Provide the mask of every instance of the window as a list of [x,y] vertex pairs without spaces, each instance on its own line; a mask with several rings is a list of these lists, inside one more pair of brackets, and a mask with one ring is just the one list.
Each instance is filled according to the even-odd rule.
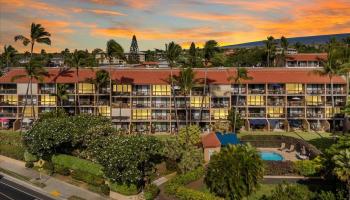
[[124,93],[130,93],[131,91],[132,86],[130,85],[113,85],[113,92]]
[[332,107],[326,107],[326,117],[330,118],[334,116],[334,114],[341,113],[340,112],[340,108],[338,107],[334,107],[334,112],[333,114],[333,110]]
[[83,94],[94,93],[95,91],[95,86],[94,84],[86,83],[79,83],[78,85],[79,91],[78,89],[79,93]]
[[[24,117],[33,117],[33,110],[32,106],[29,106],[25,108],[24,113]],[[38,108],[36,107],[34,107],[35,114],[39,113],[38,112]]]
[[268,106],[267,111],[268,116],[273,118],[276,117],[282,117],[282,115],[284,112],[284,111],[283,107],[269,107]]
[[100,115],[103,116],[110,116],[110,107],[108,106],[99,106],[98,109]]
[[171,89],[170,85],[152,85],[152,94],[156,96],[169,96],[171,93]]
[[55,96],[47,95],[41,95],[41,105],[47,105],[52,106],[56,105],[56,98]]
[[265,105],[265,100],[264,96],[250,96],[246,97],[248,98],[248,105],[255,106],[261,106]]
[[[200,108],[202,104],[202,101],[203,97],[201,96],[191,96],[190,100],[191,106],[192,107],[196,108]],[[204,98],[203,103],[203,107],[209,107],[209,97],[207,96],[205,97]]]
[[15,105],[18,103],[18,99],[17,95],[4,95],[4,102],[8,104]]
[[303,84],[286,84],[286,90],[288,94],[299,94],[303,93]]
[[215,120],[219,120],[223,119],[226,120],[228,115],[228,110],[226,109],[214,109],[216,110],[212,110],[213,115],[212,113],[212,115]]
[[149,119],[151,114],[149,109],[135,109],[137,110],[133,110],[132,113],[132,119],[139,120],[147,120]]
[[307,96],[306,99],[307,105],[312,106],[313,104],[313,106],[317,105],[321,105],[323,104],[322,101],[322,97],[320,96]]

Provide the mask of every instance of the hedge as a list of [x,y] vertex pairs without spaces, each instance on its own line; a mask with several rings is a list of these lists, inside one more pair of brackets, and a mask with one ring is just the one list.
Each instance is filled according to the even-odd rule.
[[169,181],[165,186],[165,192],[170,195],[174,196],[180,200],[199,200],[197,199],[206,200],[221,200],[223,199],[212,194],[211,193],[198,191],[185,187],[185,185],[189,184],[189,183],[197,180],[204,176],[204,167],[200,167],[195,170],[189,172],[185,174],[181,175],[178,176]]
[[318,171],[319,165],[312,160],[300,160],[295,162],[294,165],[295,170],[301,175],[306,176],[313,176],[317,175]]
[[291,161],[264,161],[265,166],[265,170],[264,174],[267,175],[295,175],[297,174],[295,169],[294,167],[294,163]]
[[110,183],[109,188],[110,186],[110,190],[127,196],[136,195],[140,192],[139,191],[136,185],[131,184],[131,185],[122,184],[114,183]]
[[104,184],[105,181],[103,177],[102,166],[96,163],[94,163],[90,161],[78,158],[73,156],[60,154],[61,155],[54,155],[52,158],[52,162],[54,166],[54,170],[55,172],[63,175],[67,175],[71,174],[71,176],[75,179],[80,180],[93,185],[100,185]]

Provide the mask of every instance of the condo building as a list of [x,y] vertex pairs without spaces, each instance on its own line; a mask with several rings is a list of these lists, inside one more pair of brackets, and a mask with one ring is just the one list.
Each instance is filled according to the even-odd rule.
[[[333,125],[332,120],[335,119],[335,129],[341,129],[343,120],[340,110],[346,103],[348,93],[345,78],[338,76],[333,78],[334,88],[332,92],[329,77],[316,75],[311,69],[301,68],[248,68],[248,74],[253,79],[244,81],[239,85],[229,80],[229,76],[235,76],[236,72],[235,68],[211,68],[206,71],[202,68],[194,69],[196,79],[200,80],[188,96],[183,96],[176,85],[172,96],[172,88],[168,81],[170,76],[179,74],[179,69],[129,68],[115,68],[111,69],[107,68],[80,69],[78,78],[74,69],[51,68],[47,69],[47,74],[40,83],[35,78],[30,86],[28,78],[13,79],[14,75],[25,74],[24,69],[13,68],[0,78],[0,118],[9,123],[9,126],[18,129],[23,115],[23,124],[32,122],[35,114],[37,119],[42,113],[60,108],[72,115],[80,112],[105,116],[110,118],[115,126],[131,132],[147,133],[167,133],[176,132],[178,128],[186,125],[186,107],[188,111],[188,122],[200,125],[204,131],[209,131],[214,123],[227,120],[228,111],[236,106],[244,123],[244,129],[249,130],[289,131],[296,130],[329,130]],[[99,88],[87,80],[93,79],[97,71],[103,69],[110,73],[112,83]],[[63,100],[56,95],[60,84],[65,84],[68,98]],[[203,94],[203,81],[206,77],[208,85],[207,93]],[[25,96],[28,88],[32,95]],[[332,93],[334,97],[334,107],[332,107]],[[25,101],[27,105],[24,110]],[[200,114],[202,109],[202,118]]]
[[292,54],[286,55],[285,60],[285,67],[308,68],[320,67],[322,66],[322,62],[327,60],[327,53],[295,53],[297,54]]

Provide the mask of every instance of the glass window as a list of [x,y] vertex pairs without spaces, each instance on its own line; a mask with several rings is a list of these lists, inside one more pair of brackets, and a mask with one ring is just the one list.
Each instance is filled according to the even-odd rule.
[[18,96],[16,95],[4,95],[4,102],[8,104],[15,105],[18,103]]
[[149,109],[135,109],[137,110],[132,110],[132,119],[141,120],[147,120],[149,119],[151,114]]
[[156,96],[169,96],[171,93],[171,89],[170,85],[152,85],[152,94]]
[[223,119],[226,120],[228,115],[228,110],[226,109],[214,109],[213,111],[212,109],[213,117],[216,121],[217,120]]
[[[33,110],[32,106],[27,106],[24,111],[24,117],[33,117]],[[38,108],[36,107],[34,107],[34,110],[37,115],[38,112]]]
[[41,105],[56,105],[56,96],[48,95],[41,95]]
[[269,117],[281,117],[281,116],[284,112],[284,111],[283,107],[268,107],[267,109],[267,113]]
[[[191,107],[198,108],[200,108],[202,104],[202,101],[203,97],[201,96],[191,96],[190,99]],[[203,103],[203,107],[209,107],[209,97],[207,96],[205,97],[204,98]]]
[[322,105],[322,97],[320,96],[307,96],[306,99],[307,105]]
[[335,114],[340,113],[340,108],[338,107],[334,107],[334,114],[333,111],[332,107],[326,107],[326,117],[333,117],[334,115]]
[[257,106],[261,106],[265,105],[265,100],[264,96],[249,96],[247,97],[248,103],[248,105]]
[[303,84],[286,84],[286,90],[288,94],[299,94],[303,93]]
[[78,85],[79,91],[78,89],[79,93],[83,94],[92,93],[96,92],[95,91],[95,86],[94,84],[86,83],[79,83]]
[[132,86],[130,85],[113,85],[113,92],[126,93],[130,93],[131,91]]
[[99,106],[98,109],[100,115],[103,116],[110,116],[110,107],[108,106]]

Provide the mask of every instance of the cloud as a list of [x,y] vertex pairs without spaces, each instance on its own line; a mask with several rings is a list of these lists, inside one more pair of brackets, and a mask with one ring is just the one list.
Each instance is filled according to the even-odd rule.
[[293,0],[286,1],[274,0],[263,0],[265,1],[257,0],[206,0],[205,3],[209,4],[213,4],[229,6],[242,8],[247,10],[260,11],[266,11],[275,9],[283,7],[291,6],[293,5],[295,1]]
[[29,0],[10,0],[12,1],[4,0],[0,0],[0,4],[2,7],[2,11],[7,11],[5,12],[13,11],[19,9],[34,10],[42,12],[42,13],[56,15],[64,16],[68,15],[68,11],[64,9],[50,4],[39,1]]
[[246,19],[246,17],[241,15],[229,15],[217,13],[209,13],[191,12],[176,12],[172,15],[174,16],[183,18],[196,20],[203,21],[227,21],[238,20],[242,20]]
[[76,8],[72,8],[72,11],[76,13],[80,13],[84,12],[91,13],[99,15],[103,15],[120,16],[126,16],[126,14],[119,12],[110,10],[98,9],[88,9]]
[[[152,7],[157,3],[161,1],[159,0],[86,0],[89,2],[95,4],[107,6],[122,6],[131,8],[135,9],[144,10],[148,9]],[[81,0],[82,1],[86,2],[87,1]]]

